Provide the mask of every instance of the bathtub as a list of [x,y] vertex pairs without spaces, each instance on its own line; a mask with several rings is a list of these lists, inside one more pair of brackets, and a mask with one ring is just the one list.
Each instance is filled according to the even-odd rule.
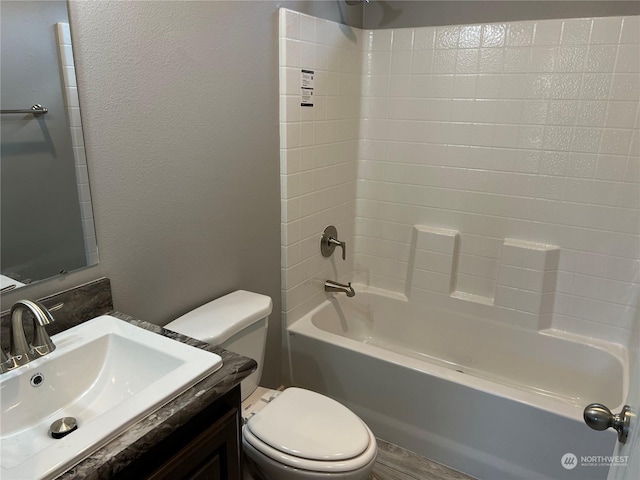
[[[334,296],[287,328],[291,384],[320,392],[338,400],[356,412],[379,437],[480,479],[606,479],[609,467],[593,457],[612,455],[616,439],[615,431],[596,432],[588,428],[582,420],[582,411],[587,404],[598,401],[618,412],[624,403],[627,389],[627,357],[623,347],[604,343],[583,343],[556,333],[532,331],[485,319],[455,313],[409,302],[403,296],[356,285],[357,297]],[[570,469],[560,461],[567,452],[576,456],[575,467]]]

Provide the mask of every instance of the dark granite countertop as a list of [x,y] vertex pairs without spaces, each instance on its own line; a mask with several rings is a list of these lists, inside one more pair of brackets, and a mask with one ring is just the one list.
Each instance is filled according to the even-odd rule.
[[254,371],[256,367],[255,361],[218,347],[214,347],[195,339],[166,330],[159,326],[113,311],[108,314],[145,329],[215,353],[221,356],[223,361],[222,368],[205,378],[153,413],[138,422],[117,437],[57,478],[63,480],[77,479],[94,480],[108,479],[138,458],[178,428],[186,423],[194,416],[228,392],[242,380]]

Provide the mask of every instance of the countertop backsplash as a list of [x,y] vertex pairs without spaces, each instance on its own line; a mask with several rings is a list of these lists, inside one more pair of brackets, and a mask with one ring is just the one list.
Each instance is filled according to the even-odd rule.
[[[47,326],[47,332],[52,336],[74,326],[113,310],[113,305],[110,281],[108,278],[101,278],[94,281],[39,299],[35,299],[26,294],[23,298],[38,301],[48,308],[53,309],[52,314],[55,320],[52,324]],[[0,341],[2,348],[8,349],[10,338],[9,318],[11,305],[3,305],[4,309],[0,314]],[[27,320],[24,325],[27,338],[31,338],[32,322]],[[58,304],[62,307],[55,308]]]

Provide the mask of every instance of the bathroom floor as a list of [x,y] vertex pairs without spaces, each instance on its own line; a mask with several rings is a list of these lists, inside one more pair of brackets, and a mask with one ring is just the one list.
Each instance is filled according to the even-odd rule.
[[[426,458],[380,439],[377,439],[379,451],[375,466],[368,480],[474,480],[472,477],[435,462],[431,461]],[[275,392],[259,386],[256,391],[243,402],[243,417],[247,418],[264,407]],[[245,471],[245,480],[254,479],[250,472]]]
[[429,460],[426,458],[380,439],[377,438],[379,450],[378,457],[372,473],[368,480],[471,480],[474,478],[445,466]]
[[[377,439],[379,450],[378,456],[373,471],[367,480],[475,480],[474,478],[452,469],[427,459],[393,444]],[[253,467],[250,461],[245,458],[244,475],[244,480],[260,480],[260,476],[253,471]]]

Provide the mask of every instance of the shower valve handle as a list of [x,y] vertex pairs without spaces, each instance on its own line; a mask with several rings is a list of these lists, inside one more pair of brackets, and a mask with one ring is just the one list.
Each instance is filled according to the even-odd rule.
[[337,229],[332,225],[325,228],[322,235],[320,244],[322,256],[328,257],[332,255],[336,247],[341,247],[342,251],[342,259],[346,261],[346,243],[342,242],[337,239]]
[[338,246],[342,248],[342,259],[346,261],[346,246],[345,242],[341,242],[332,237],[331,236],[328,240],[328,241],[334,248]]

